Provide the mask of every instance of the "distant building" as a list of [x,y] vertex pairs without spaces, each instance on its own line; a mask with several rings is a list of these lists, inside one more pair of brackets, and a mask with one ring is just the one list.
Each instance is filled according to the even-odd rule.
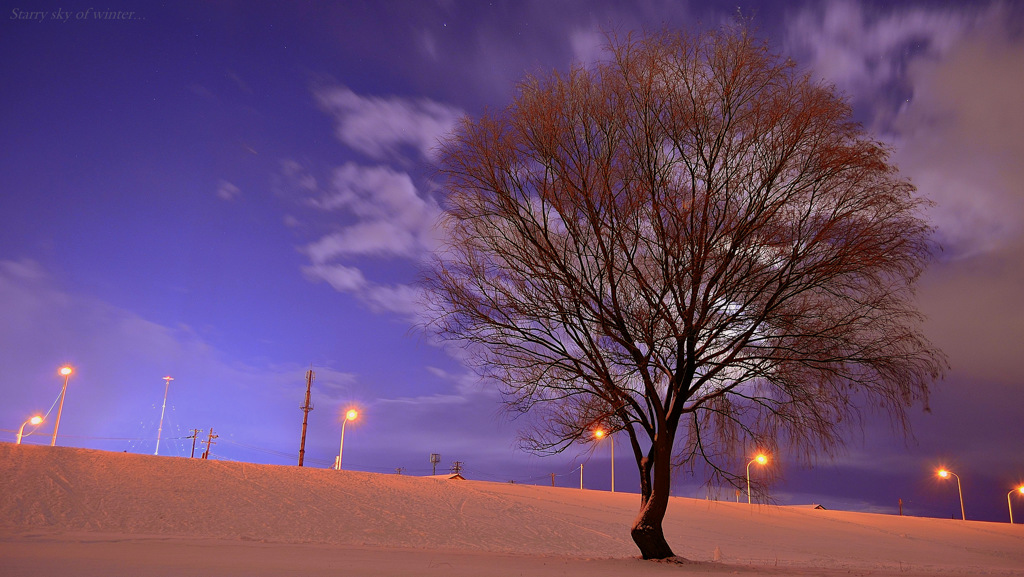
[[449,474],[431,475],[426,476],[427,478],[431,478],[445,480],[466,480],[461,474],[455,473],[447,473]]

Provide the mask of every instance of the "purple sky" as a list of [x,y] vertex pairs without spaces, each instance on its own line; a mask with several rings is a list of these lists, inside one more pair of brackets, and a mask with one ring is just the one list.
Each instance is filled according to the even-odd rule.
[[[545,459],[516,450],[516,424],[503,416],[497,394],[416,328],[416,269],[435,244],[432,225],[443,206],[442,193],[429,181],[433,146],[459,116],[506,105],[521,75],[601,58],[602,30],[626,31],[695,25],[716,26],[736,14],[737,2],[406,2],[298,4],[259,2],[177,3],[113,2],[103,8],[133,13],[98,21],[88,5],[52,3],[12,3],[0,15],[0,440],[11,440],[22,421],[51,407],[61,390],[60,365],[74,365],[60,427],[60,445],[153,453],[166,375],[173,375],[159,454],[189,456],[189,428],[215,429],[214,458],[293,465],[297,457],[307,368],[316,371],[306,451],[307,466],[327,467],[337,452],[341,409],[356,405],[364,414],[346,428],[345,467],[369,471],[429,474],[429,453],[441,453],[440,472],[459,459],[472,479],[546,483],[577,487],[583,460],[587,488],[608,489],[608,443]],[[960,513],[955,484],[934,479],[934,467],[945,463],[962,477],[967,518],[1006,521],[1006,492],[1024,479],[1024,355],[1019,344],[1024,336],[1024,161],[1024,37],[1024,4],[1017,2],[779,2],[738,2],[775,47],[849,96],[859,120],[895,147],[897,164],[935,204],[929,214],[944,250],[918,287],[929,337],[949,355],[953,371],[934,388],[931,414],[914,411],[915,438],[905,442],[880,420],[852,433],[846,454],[806,471],[778,458],[771,494],[779,503],[819,502],[840,509],[894,512],[900,498],[909,514],[945,517]],[[635,468],[623,442],[617,450],[616,489],[636,490]],[[676,494],[704,497],[699,480],[678,477]],[[56,411],[26,442],[48,443]]]

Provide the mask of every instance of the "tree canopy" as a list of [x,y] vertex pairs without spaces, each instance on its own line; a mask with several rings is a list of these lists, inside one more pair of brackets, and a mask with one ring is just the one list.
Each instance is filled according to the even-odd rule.
[[852,120],[850,106],[831,85],[814,79],[738,25],[704,33],[668,32],[611,39],[607,61],[523,79],[510,106],[463,122],[440,149],[440,175],[448,199],[443,225],[447,240],[424,277],[435,332],[466,347],[481,375],[500,384],[508,408],[535,416],[523,437],[534,452],[561,451],[599,426],[626,434],[640,472],[642,505],[632,533],[645,559],[673,555],[661,531],[674,465],[705,466],[721,479],[738,482],[751,449],[781,446],[807,457],[842,446],[845,428],[858,425],[864,407],[880,410],[905,430],[907,408],[927,403],[929,384],[942,375],[946,359],[922,336],[913,287],[931,256],[930,227],[921,214],[923,201],[890,160],[890,150]]

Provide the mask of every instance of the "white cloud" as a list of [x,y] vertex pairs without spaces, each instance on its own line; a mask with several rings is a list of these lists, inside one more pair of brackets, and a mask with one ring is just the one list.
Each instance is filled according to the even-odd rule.
[[[332,231],[299,249],[309,257],[311,264],[302,268],[308,279],[327,281],[336,291],[352,294],[374,311],[397,313],[410,319],[418,318],[421,307],[421,290],[411,286],[382,279],[369,280],[363,271],[381,259],[405,259],[408,263],[389,263],[387,269],[376,268],[386,274],[409,275],[416,264],[437,245],[435,224],[442,212],[436,201],[422,197],[408,174],[383,165],[363,166],[353,163],[347,163],[334,169],[328,189],[311,190],[306,202],[330,217]],[[306,179],[306,171],[296,163],[290,163],[282,168],[286,178]]]
[[788,44],[795,49],[808,53],[812,67],[844,87],[863,90],[889,81],[900,72],[896,63],[901,54],[914,44],[920,49],[933,54],[943,54],[965,30],[965,23],[959,13],[916,9],[895,11],[885,14],[871,14],[866,6],[849,0],[815,5],[813,9],[799,13],[789,24]]
[[297,191],[301,194],[317,193],[319,187],[317,180],[307,169],[304,165],[293,159],[285,159],[280,162],[281,171],[288,188]]
[[[20,422],[28,412],[45,412],[61,389],[56,368],[67,362],[75,368],[60,429],[61,434],[100,438],[139,437],[139,424],[155,420],[160,413],[155,408],[163,391],[162,375],[174,375],[169,398],[168,417],[174,414],[186,425],[216,423],[219,432],[257,439],[274,439],[294,431],[294,419],[278,410],[284,400],[299,402],[301,377],[306,369],[299,364],[253,365],[233,360],[193,329],[185,325],[166,326],[101,300],[64,291],[35,261],[0,261],[0,358],[4,373],[0,383],[0,422]],[[319,382],[335,396],[355,381],[354,375],[317,367]],[[250,415],[268,416],[257,422]]]
[[336,124],[336,135],[346,145],[377,160],[400,160],[409,158],[404,149],[411,148],[423,159],[433,159],[432,151],[441,137],[452,130],[463,113],[460,109],[425,98],[409,99],[393,97],[360,96],[345,86],[336,86],[317,90],[314,95],[320,106],[334,117]]
[[915,8],[904,10],[876,9],[849,0],[817,4],[797,14],[788,23],[788,33],[784,42],[787,48],[798,60],[822,75],[855,100],[877,97],[883,91],[902,81],[908,58],[940,58],[970,29],[974,18],[964,11]]
[[1020,95],[1024,90],[1024,78],[1017,72],[1024,69],[1024,41],[1008,38],[1000,22],[992,22],[963,39],[942,60],[923,60],[912,65],[909,74],[916,96],[895,121],[899,150],[897,158],[903,171],[911,176],[921,192],[937,202],[931,214],[942,240],[952,256],[960,257],[999,249],[1018,238],[1024,226],[1024,169],[1019,160],[1024,154],[1024,112],[1019,105]]
[[304,248],[313,263],[323,263],[339,257],[350,257],[359,255],[382,256],[411,256],[416,253],[417,241],[411,232],[385,220],[384,221],[362,222],[346,227],[342,231],[328,235]]
[[46,273],[38,263],[32,260],[27,259],[23,259],[19,261],[0,261],[0,271],[6,276],[14,277],[30,281],[40,281],[46,278]]
[[434,245],[433,230],[441,211],[437,203],[421,198],[408,175],[383,166],[365,167],[350,163],[335,169],[331,189],[310,201],[314,206],[329,211],[338,211],[356,220],[353,224],[342,226],[341,230],[331,233],[303,248],[314,263],[324,263],[333,259],[361,255],[396,256],[417,260]]
[[434,35],[428,31],[421,31],[417,36],[417,43],[422,51],[430,60],[437,61],[438,59],[438,51],[436,39]]
[[595,27],[589,28],[575,28],[569,34],[569,40],[572,50],[574,62],[587,66],[589,66],[608,57],[604,47],[607,43],[605,36]]
[[374,310],[394,312],[401,314],[411,319],[415,319],[421,313],[422,292],[419,288],[409,285],[399,284],[397,285],[374,285],[364,292],[363,297]]
[[339,264],[315,264],[303,267],[303,272],[310,280],[327,282],[339,292],[352,294],[374,311],[397,313],[411,320],[417,320],[421,312],[422,292],[418,287],[402,284],[389,285],[373,283],[367,280],[360,269]]
[[356,376],[351,373],[340,371],[326,367],[314,367],[315,382],[313,388],[313,399],[318,402],[327,402],[331,404],[352,394],[353,387],[356,383]]
[[1024,217],[1023,198],[1018,185],[1024,175],[1017,160],[1024,151],[1021,138],[1024,122],[1018,102],[1023,83],[1018,73],[1024,66],[1022,44],[1008,40],[1004,5],[993,4],[977,9],[954,7],[872,8],[863,4],[843,1],[819,4],[796,15],[789,23],[788,45],[795,54],[847,93],[861,114],[873,120],[876,131],[895,144],[897,165],[936,206],[929,213],[948,256],[960,257],[997,249],[1019,233]]
[[463,371],[457,374],[445,370],[437,367],[428,366],[427,369],[430,373],[442,379],[452,382],[460,394],[464,396],[478,395],[482,394],[490,396],[497,396],[498,392],[498,385],[494,383],[489,385],[485,384],[477,374],[469,371]]
[[365,288],[368,284],[362,272],[357,268],[336,264],[315,264],[311,266],[302,267],[303,273],[312,280],[322,280],[327,282],[336,290],[340,292],[358,292]]
[[[285,160],[281,167],[286,190],[300,195],[308,205],[322,211],[319,220],[329,218],[329,231],[299,249],[310,258],[310,264],[301,269],[308,279],[326,281],[337,291],[354,295],[372,310],[394,312],[414,319],[419,313],[421,297],[419,289],[378,275],[408,277],[417,263],[437,245],[435,224],[442,212],[437,202],[422,194],[407,172],[385,164],[370,166],[349,162],[334,168],[326,186],[318,181],[307,167],[294,160]],[[440,138],[452,129],[463,114],[461,110],[427,99],[384,98],[358,95],[343,85],[315,90],[314,97],[335,120],[337,138],[352,148],[377,160],[400,164],[431,158],[431,152]],[[375,259],[406,259],[408,263],[389,263],[388,268],[374,267]],[[372,281],[363,271],[372,269],[378,271]]]
[[219,180],[217,191],[216,193],[219,198],[226,201],[233,201],[241,196],[241,191],[237,186],[230,182],[223,180]]
[[397,171],[386,166],[361,166],[351,162],[334,169],[330,190],[314,201],[318,207],[328,210],[347,210],[360,217],[388,218],[405,224],[414,225],[422,224],[423,220],[432,217],[428,213],[431,208],[417,193],[416,187],[407,173]]

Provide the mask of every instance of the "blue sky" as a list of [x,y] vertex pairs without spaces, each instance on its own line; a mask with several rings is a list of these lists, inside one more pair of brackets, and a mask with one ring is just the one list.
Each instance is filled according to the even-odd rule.
[[[345,467],[382,472],[430,473],[429,453],[441,453],[441,470],[460,460],[471,478],[505,481],[577,484],[582,461],[588,488],[608,487],[608,447],[600,444],[546,459],[516,450],[516,424],[503,415],[496,391],[463,368],[458,349],[438,347],[417,328],[416,270],[437,243],[433,223],[444,208],[443,192],[431,180],[433,147],[460,116],[506,105],[523,75],[599,60],[605,32],[718,25],[736,14],[737,2],[408,2],[319,3],[111,3],[119,18],[98,19],[88,5],[50,3],[8,2],[0,17],[0,345],[0,440],[12,440],[21,421],[49,409],[60,391],[59,366],[73,365],[58,443],[62,445],[152,453],[167,374],[172,376],[160,454],[189,455],[188,429],[215,430],[214,458],[291,465],[297,457],[307,368],[316,371],[306,452],[307,466],[329,466],[337,449],[342,409],[356,405],[364,414],[346,428]],[[955,488],[933,479],[934,467],[945,463],[962,476],[968,518],[1006,521],[1005,493],[1024,478],[1022,359],[1024,272],[1024,197],[1022,85],[1024,5],[1016,2],[738,2],[775,48],[846,94],[863,124],[894,147],[896,163],[935,204],[928,214],[944,249],[918,288],[928,336],[949,354],[953,370],[935,388],[931,413],[914,413],[915,438],[905,442],[871,414],[865,432],[851,431],[847,453],[805,471],[778,459],[771,494],[781,503],[817,501],[840,508],[894,512],[899,498],[911,514],[945,516],[959,512]],[[616,489],[635,489],[636,475],[624,443],[617,453]],[[679,477],[677,494],[705,496],[698,480]],[[48,443],[55,412],[26,442]]]

